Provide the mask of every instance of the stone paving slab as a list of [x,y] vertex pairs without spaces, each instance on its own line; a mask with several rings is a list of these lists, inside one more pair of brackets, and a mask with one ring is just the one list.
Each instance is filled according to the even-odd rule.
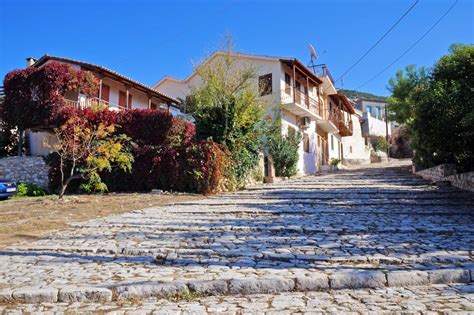
[[419,286],[407,288],[393,288],[338,290],[326,292],[303,292],[239,296],[217,296],[203,297],[188,301],[173,301],[156,298],[151,298],[138,302],[113,302],[85,303],[75,302],[71,303],[13,304],[0,306],[0,313],[7,315],[31,313],[104,314],[204,314],[296,314],[389,314],[398,313],[417,314],[437,314],[441,313],[472,314],[474,310],[474,285],[445,285]]
[[108,299],[112,291],[114,300],[127,292],[141,292],[142,296],[158,295],[177,286],[177,291],[190,289],[209,294],[262,293],[313,289],[317,290],[433,284],[472,281],[474,238],[474,194],[451,188],[438,188],[418,179],[408,172],[405,164],[394,167],[370,167],[324,175],[301,178],[230,194],[223,194],[200,201],[146,209],[76,224],[65,230],[52,233],[45,238],[32,243],[17,244],[0,250],[0,291],[0,296],[21,296],[14,291],[33,288],[57,290],[57,300]]

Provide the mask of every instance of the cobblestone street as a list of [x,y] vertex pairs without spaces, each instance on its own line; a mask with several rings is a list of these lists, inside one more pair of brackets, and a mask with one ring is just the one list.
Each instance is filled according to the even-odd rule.
[[[0,252],[0,303],[8,303],[4,310],[69,310],[73,311],[112,310],[123,304],[127,310],[169,310],[171,314],[182,312],[246,312],[288,310],[292,312],[409,310],[413,311],[442,310],[474,311],[473,296],[474,194],[447,187],[437,187],[411,174],[409,161],[395,161],[388,164],[379,164],[251,188],[242,192],[222,194],[197,201],[146,209],[76,224],[68,229],[56,232],[39,241],[6,247]],[[200,297],[196,302],[170,302],[170,298],[189,291]],[[47,303],[42,305],[17,304],[35,302]]]

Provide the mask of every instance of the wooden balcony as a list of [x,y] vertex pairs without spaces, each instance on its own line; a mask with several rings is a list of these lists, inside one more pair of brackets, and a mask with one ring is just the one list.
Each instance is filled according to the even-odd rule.
[[293,89],[293,95],[289,95],[285,92],[282,97],[282,107],[288,111],[293,113],[298,116],[308,116],[315,120],[322,120],[322,108],[320,102],[316,99],[294,88]]
[[353,127],[352,120],[350,114],[340,111],[340,113],[338,116],[338,120],[339,134],[343,137],[348,136],[352,136],[353,134]]
[[339,110],[335,109],[331,110],[326,110],[324,111],[323,120],[319,123],[318,124],[323,130],[329,133],[337,133],[339,130],[338,125],[339,127]]
[[65,105],[80,109],[91,108],[102,108],[100,107],[108,108],[112,110],[123,110],[127,109],[123,106],[122,106],[105,101],[95,97],[91,98],[87,98],[82,100],[73,100],[65,99],[64,102]]

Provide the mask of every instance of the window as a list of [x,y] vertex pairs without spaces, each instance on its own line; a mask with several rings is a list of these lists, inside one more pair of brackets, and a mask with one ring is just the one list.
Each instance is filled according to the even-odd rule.
[[133,95],[129,94],[128,101],[128,109],[131,109],[132,107],[132,96]]
[[291,76],[287,73],[285,73],[285,91],[289,96],[291,93]]
[[375,110],[376,111],[375,116],[376,118],[380,119],[380,107],[376,107]]
[[102,84],[101,91],[101,100],[108,102],[109,102],[110,94],[110,87],[108,85],[104,84]]
[[350,153],[352,153],[352,146],[349,147]]
[[303,144],[304,152],[308,153],[310,152],[309,143],[309,137],[307,133],[304,133],[303,136]]
[[366,112],[370,115],[371,115],[371,106],[367,106],[366,108]]
[[262,96],[272,94],[272,74],[270,73],[260,76],[259,77],[259,95]]
[[158,107],[158,105],[154,103],[151,103],[150,109],[156,110]]
[[331,135],[331,150],[334,150],[334,137],[335,136]]

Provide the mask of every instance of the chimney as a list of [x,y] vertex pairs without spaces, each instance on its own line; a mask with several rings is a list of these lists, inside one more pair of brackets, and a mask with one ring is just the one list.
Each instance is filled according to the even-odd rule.
[[28,57],[27,59],[26,57],[26,67],[29,67],[33,65],[36,61],[36,59],[32,57]]

